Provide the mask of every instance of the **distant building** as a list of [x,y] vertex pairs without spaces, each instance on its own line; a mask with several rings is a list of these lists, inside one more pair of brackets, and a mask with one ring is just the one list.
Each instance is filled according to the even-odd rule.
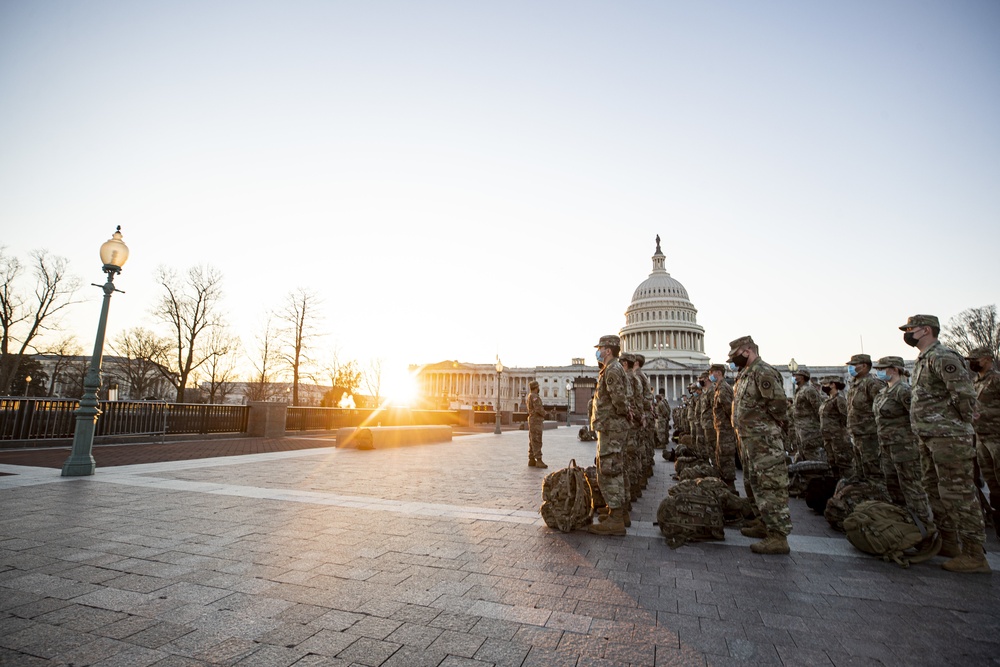
[[[128,370],[130,365],[134,368],[135,361],[119,356],[104,355],[102,359],[102,380],[99,398],[103,400],[172,400],[176,391],[159,366],[149,368],[145,376],[144,386],[139,389],[133,386],[129,379],[137,374]],[[80,398],[83,393],[83,380],[90,363],[90,356],[43,355],[32,355],[32,359],[40,364],[48,379],[45,395],[53,397],[72,398]]]

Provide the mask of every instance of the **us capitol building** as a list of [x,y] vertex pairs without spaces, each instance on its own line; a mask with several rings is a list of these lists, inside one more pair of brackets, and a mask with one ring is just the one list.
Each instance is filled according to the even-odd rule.
[[[697,323],[697,311],[684,286],[667,272],[658,235],[655,252],[652,257],[652,273],[634,289],[631,302],[625,312],[625,324],[620,330],[623,351],[643,354],[646,360],[643,370],[650,380],[654,394],[662,390],[671,404],[675,404],[698,375],[709,367],[709,358],[704,352],[704,328]],[[582,421],[586,417],[598,377],[598,367],[586,365],[584,358],[573,358],[571,364],[564,366],[539,366],[530,368],[504,367],[499,376],[494,365],[445,361],[420,367],[412,366],[426,407],[441,409],[479,408],[492,411],[498,401],[501,412],[524,411],[530,381],[538,380],[543,404],[564,420],[568,409],[571,416]]]

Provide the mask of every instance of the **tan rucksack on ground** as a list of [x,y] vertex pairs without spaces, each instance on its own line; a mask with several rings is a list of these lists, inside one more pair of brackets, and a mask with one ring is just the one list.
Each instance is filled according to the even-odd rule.
[[871,482],[855,480],[844,479],[839,480],[834,496],[828,500],[823,514],[834,529],[844,532],[844,521],[860,502],[868,500],[878,500],[886,502],[892,502],[887,492]]
[[547,526],[566,533],[590,524],[593,512],[591,487],[584,469],[577,466],[575,460],[571,460],[569,466],[551,473],[544,478],[542,491],[543,501],[540,509],[540,513]]
[[674,549],[688,542],[724,539],[724,514],[716,489],[709,485],[701,485],[699,480],[688,480],[679,483],[670,489],[667,496],[660,504],[657,511],[657,523],[670,548]]

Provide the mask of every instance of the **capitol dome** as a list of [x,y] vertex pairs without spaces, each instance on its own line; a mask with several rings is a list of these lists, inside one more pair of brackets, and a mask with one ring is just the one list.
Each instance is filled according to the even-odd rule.
[[[697,310],[690,300],[686,288],[665,270],[665,257],[660,246],[660,239],[657,235],[655,252],[652,257],[653,269],[648,278],[638,285],[633,294],[632,301],[625,313],[626,324],[620,331],[623,351],[643,354],[647,359],[644,371],[659,367],[663,368],[700,370],[707,367],[709,359],[704,353],[704,328],[697,323]],[[659,363],[650,363],[659,358]]]

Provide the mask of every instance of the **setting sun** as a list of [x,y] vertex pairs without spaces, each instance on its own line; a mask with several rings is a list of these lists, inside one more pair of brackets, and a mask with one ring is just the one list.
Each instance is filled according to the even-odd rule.
[[386,401],[389,405],[412,407],[418,396],[418,386],[415,376],[409,372],[404,371],[386,378]]

